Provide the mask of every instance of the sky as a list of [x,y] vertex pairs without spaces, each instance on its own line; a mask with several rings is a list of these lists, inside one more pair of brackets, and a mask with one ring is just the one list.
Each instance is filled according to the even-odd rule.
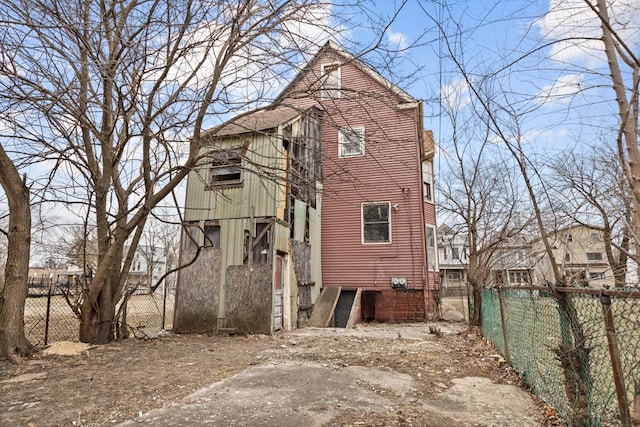
[[[504,0],[500,1],[466,0],[439,2],[424,0],[382,0],[365,2],[362,10],[344,9],[341,5],[349,0],[334,0],[331,12],[351,21],[352,26],[345,27],[338,41],[354,54],[364,52],[364,59],[391,81],[424,102],[425,127],[434,131],[441,156],[447,155],[453,129],[443,106],[471,117],[472,97],[468,86],[461,76],[456,62],[467,70],[472,83],[478,84],[493,75],[492,101],[507,104],[520,114],[523,137],[534,151],[548,154],[580,144],[610,143],[612,127],[616,122],[613,94],[607,80],[605,60],[597,40],[550,43],[564,37],[594,37],[599,33],[598,23],[583,0]],[[616,28],[633,49],[638,47],[640,20],[640,0],[616,0],[612,13]],[[296,29],[320,43],[329,36],[322,30],[308,26]],[[333,17],[325,10],[318,10],[318,22],[329,22]],[[184,185],[177,189],[178,200],[184,200]],[[242,87],[238,92],[250,98],[250,88]],[[298,69],[291,69],[289,76],[294,76]],[[369,50],[378,43],[382,48]],[[302,57],[299,66],[305,65]],[[308,57],[316,52],[307,52]]]
[[[583,140],[594,144],[609,136],[616,112],[601,40],[571,40],[556,42],[563,38],[595,38],[600,34],[599,22],[584,0],[529,1],[525,0],[487,1],[450,1],[445,5],[430,1],[409,0],[405,1],[375,2],[378,14],[388,18],[398,14],[387,30],[385,41],[406,50],[397,57],[397,75],[406,77],[395,81],[415,97],[423,100],[425,105],[425,127],[433,129],[440,144],[444,149],[452,127],[442,115],[442,103],[461,110],[469,105],[470,93],[452,58],[456,58],[477,82],[489,75],[495,75],[494,91],[504,94],[512,108],[521,113],[523,135],[528,142],[542,149],[563,150]],[[611,8],[612,23],[633,49],[638,47],[640,23],[640,0],[617,0]],[[353,35],[365,42],[373,36],[357,30]]]

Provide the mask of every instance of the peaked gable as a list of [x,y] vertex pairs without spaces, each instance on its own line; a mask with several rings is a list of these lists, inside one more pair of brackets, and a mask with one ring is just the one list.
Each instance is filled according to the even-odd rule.
[[360,59],[351,54],[332,41],[328,41],[314,56],[296,76],[291,81],[275,99],[274,104],[280,103],[290,94],[292,90],[306,75],[310,74],[320,59],[324,57],[328,54],[332,54],[342,59],[341,64],[347,63],[351,63],[381,85],[399,98],[401,104],[413,104],[419,101],[384,77],[372,68],[367,65]]

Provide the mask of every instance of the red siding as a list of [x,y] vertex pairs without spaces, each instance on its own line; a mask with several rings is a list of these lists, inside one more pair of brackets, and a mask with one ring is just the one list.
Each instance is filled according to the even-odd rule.
[[[400,98],[351,62],[341,65],[341,82],[343,90],[341,98],[320,102],[325,112],[323,119],[323,162],[324,190],[322,202],[322,274],[323,286],[362,287],[366,290],[384,291],[376,305],[376,316],[380,320],[416,320],[424,317],[425,295],[421,292],[401,292],[390,288],[391,277],[406,277],[410,289],[423,290],[426,282],[425,223],[435,224],[435,205],[423,202],[420,148],[418,129],[423,125],[418,107],[398,109]],[[390,202],[399,206],[397,211],[391,211],[392,242],[388,244],[362,244],[361,239],[361,206],[362,202]],[[338,129],[348,125],[365,127],[365,155],[361,157],[338,158]],[[292,90],[292,95],[318,79],[312,76],[300,80]],[[308,73],[320,73],[321,64],[331,62],[331,58],[319,58]],[[288,102],[300,105],[310,102],[308,98]],[[430,277],[429,284],[432,288],[436,281]]]

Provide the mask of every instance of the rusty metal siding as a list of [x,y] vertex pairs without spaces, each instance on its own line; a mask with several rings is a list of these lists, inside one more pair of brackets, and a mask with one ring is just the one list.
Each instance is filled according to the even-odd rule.
[[[282,139],[277,134],[254,134],[250,136],[251,140],[246,153],[246,158],[243,162],[243,183],[238,186],[211,188],[206,185],[208,174],[209,162],[203,161],[201,165],[189,174],[185,207],[185,220],[190,221],[205,219],[214,219],[237,218],[257,216],[276,216],[278,200],[283,196],[279,185],[284,181]],[[200,154],[204,154],[208,150],[243,146],[244,138],[232,137],[221,141],[213,147],[205,147]]]

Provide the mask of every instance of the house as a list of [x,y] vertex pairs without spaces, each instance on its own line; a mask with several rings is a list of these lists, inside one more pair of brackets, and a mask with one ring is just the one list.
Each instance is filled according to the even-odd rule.
[[438,230],[438,253],[441,281],[440,296],[452,296],[467,295],[468,291],[467,286],[467,274],[469,261],[468,257],[467,238],[466,234],[458,233],[443,224]]
[[313,106],[303,110],[277,106],[240,116],[208,132],[200,155],[203,160],[188,177],[180,260],[180,264],[188,266],[179,271],[173,329],[178,332],[227,331],[242,333],[270,333],[304,324],[310,315],[313,301],[320,292],[320,215],[321,203],[319,179],[322,165],[320,159],[321,111]]
[[308,63],[277,98],[276,103],[299,109],[315,106],[323,111],[322,142],[322,191],[321,234],[322,285],[336,301],[327,304],[337,306],[332,323],[342,327],[348,318],[354,320],[401,321],[424,320],[432,308],[439,278],[435,218],[433,167],[434,141],[432,132],[424,130],[422,103],[386,79],[363,62],[329,41]]
[[[605,254],[605,245],[601,230],[584,225],[575,225],[549,233],[548,238],[555,258],[568,285],[595,286],[613,286],[615,282]],[[542,239],[532,241],[532,254],[537,258],[533,267],[536,275],[542,282],[555,282],[549,258],[544,249]]]
[[524,234],[520,234],[508,238],[501,242],[491,262],[491,267],[492,283],[495,285],[532,285],[536,283],[533,267],[535,260],[532,252],[533,250],[528,238]]
[[[171,257],[165,253],[165,248],[160,246],[140,244],[137,247],[131,263],[127,280],[127,288],[133,290],[137,293],[146,293],[156,286],[165,273],[174,267]],[[164,292],[164,286],[168,286],[170,290],[174,285],[172,281],[174,280],[173,275],[169,275],[164,280],[160,286],[156,288],[156,292]]]

